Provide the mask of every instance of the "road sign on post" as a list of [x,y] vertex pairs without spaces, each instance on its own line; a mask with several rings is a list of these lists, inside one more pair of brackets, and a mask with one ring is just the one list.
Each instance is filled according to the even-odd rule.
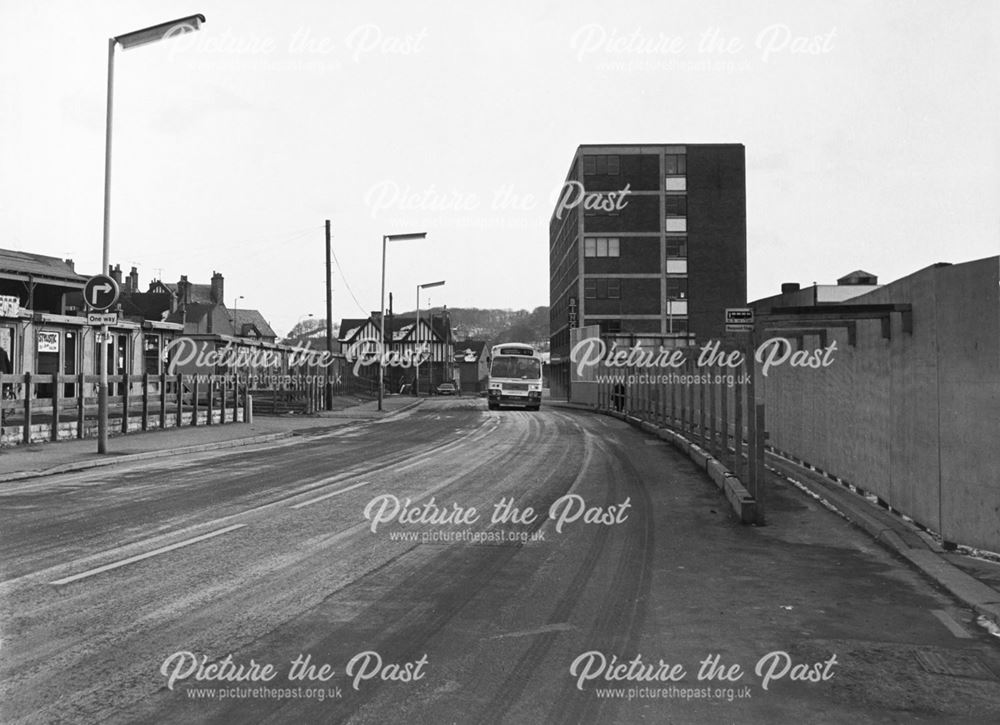
[[749,332],[753,330],[754,320],[754,314],[752,309],[748,308],[726,308],[725,313],[725,328],[726,332]]
[[[101,324],[100,349],[97,357],[99,365],[98,404],[98,453],[103,454],[107,453],[108,393],[108,361],[104,344],[108,339],[108,325],[117,323],[117,313],[97,314],[88,313],[88,321],[92,324]],[[89,308],[101,312],[111,307],[118,301],[120,290],[117,281],[108,275],[100,274],[90,278],[84,286],[84,301]],[[127,421],[127,409],[124,414]]]
[[116,311],[111,313],[88,313],[87,316],[88,324],[93,325],[112,325],[118,323],[118,314]]
[[84,296],[86,304],[94,310],[105,310],[113,306],[118,300],[120,292],[119,286],[114,278],[103,274],[92,276],[87,282],[84,289]]

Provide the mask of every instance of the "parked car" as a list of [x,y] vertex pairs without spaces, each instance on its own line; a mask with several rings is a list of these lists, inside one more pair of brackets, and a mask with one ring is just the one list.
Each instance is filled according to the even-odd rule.
[[437,386],[435,392],[439,395],[457,395],[458,391],[456,385],[451,382],[443,382]]

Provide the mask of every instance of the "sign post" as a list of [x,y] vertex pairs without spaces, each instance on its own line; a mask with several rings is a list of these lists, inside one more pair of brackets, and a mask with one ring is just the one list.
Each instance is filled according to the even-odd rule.
[[[107,346],[109,335],[108,325],[117,321],[117,313],[96,314],[88,313],[88,322],[101,325],[98,358],[100,379],[98,389],[98,454],[107,454],[108,426],[108,375]],[[84,292],[85,303],[91,308],[98,311],[105,311],[117,302],[120,292],[119,287],[115,279],[107,275],[101,274],[90,278],[85,285]]]
[[752,332],[754,325],[754,314],[752,309],[748,308],[726,308],[725,313],[725,332]]

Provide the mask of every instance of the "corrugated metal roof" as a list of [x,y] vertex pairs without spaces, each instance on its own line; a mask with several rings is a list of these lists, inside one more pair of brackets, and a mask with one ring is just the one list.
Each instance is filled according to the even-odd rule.
[[0,271],[11,274],[27,275],[77,283],[86,282],[87,277],[76,273],[68,263],[60,258],[13,250],[0,249]]

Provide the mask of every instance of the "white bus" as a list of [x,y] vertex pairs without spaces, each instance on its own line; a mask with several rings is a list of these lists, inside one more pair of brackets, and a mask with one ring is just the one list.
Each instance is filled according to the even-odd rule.
[[523,407],[532,410],[539,410],[542,396],[542,358],[531,345],[520,343],[506,343],[491,347],[490,366],[488,385],[488,406],[491,411],[503,406]]

